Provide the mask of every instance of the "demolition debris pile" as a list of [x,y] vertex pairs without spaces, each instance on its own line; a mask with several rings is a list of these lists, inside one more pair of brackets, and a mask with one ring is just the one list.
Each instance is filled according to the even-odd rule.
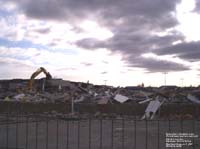
[[27,86],[30,80],[15,79],[11,80],[0,80],[0,99],[1,103],[5,102],[10,103],[31,103],[35,104],[38,103],[49,104],[47,103],[55,104],[60,103],[69,105],[73,102],[75,104],[104,105],[121,105],[126,104],[130,105],[139,106],[145,105],[146,109],[142,109],[144,114],[142,118],[153,118],[160,107],[164,105],[168,105],[172,103],[176,104],[180,103],[189,104],[193,104],[198,105],[200,102],[200,91],[198,87],[181,88],[174,86],[163,86],[158,88],[154,87],[139,87],[135,86],[129,87],[116,87],[101,85],[95,85],[87,83],[75,82],[67,81],[60,79],[49,79],[43,78],[41,79],[36,79],[31,90],[28,89]]
[[0,80],[0,101],[15,102],[21,102],[44,103],[72,103],[72,99],[74,103],[104,104],[111,104],[134,103],[143,104],[148,102],[157,101],[161,104],[166,103],[191,103],[200,104],[200,89],[197,87],[193,87],[181,88],[174,86],[150,87],[140,87],[136,86],[128,87],[116,87],[101,85],[95,85],[87,83],[75,82],[67,81],[60,79],[55,79],[47,80],[44,78],[35,80],[33,89],[28,91],[27,86],[29,80],[16,79],[10,80]]

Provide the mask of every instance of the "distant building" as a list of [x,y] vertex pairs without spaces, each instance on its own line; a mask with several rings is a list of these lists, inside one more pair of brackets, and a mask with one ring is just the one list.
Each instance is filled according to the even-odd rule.
[[161,86],[158,88],[163,89],[174,89],[179,88],[175,85],[163,85],[165,86]]
[[126,87],[125,88],[125,89],[132,90],[143,90],[145,88],[141,86],[128,86]]

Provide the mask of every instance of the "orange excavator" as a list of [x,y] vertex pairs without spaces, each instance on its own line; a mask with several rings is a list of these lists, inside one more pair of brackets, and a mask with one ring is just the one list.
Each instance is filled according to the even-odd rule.
[[46,71],[46,69],[42,67],[41,67],[32,74],[29,82],[28,85],[29,90],[32,90],[34,80],[39,74],[43,72],[46,76],[46,79],[52,79],[52,77],[50,73]]

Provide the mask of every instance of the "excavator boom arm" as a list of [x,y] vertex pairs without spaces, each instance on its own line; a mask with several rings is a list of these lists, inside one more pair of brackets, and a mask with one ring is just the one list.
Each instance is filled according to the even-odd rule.
[[41,73],[43,72],[46,76],[47,79],[52,79],[52,77],[50,73],[46,71],[46,69],[42,67],[39,68],[39,69],[34,72],[31,76],[30,80],[29,81],[29,85],[28,86],[29,90],[32,90],[33,83],[35,78]]

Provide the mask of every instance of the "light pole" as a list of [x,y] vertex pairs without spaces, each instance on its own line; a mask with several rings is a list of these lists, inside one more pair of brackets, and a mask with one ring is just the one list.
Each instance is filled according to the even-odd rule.
[[166,87],[166,75],[169,73],[165,72],[163,73],[164,75],[164,83]]
[[104,80],[105,85],[106,87],[107,80]]
[[183,83],[184,79],[183,78],[179,79],[181,80],[181,85],[183,88]]

